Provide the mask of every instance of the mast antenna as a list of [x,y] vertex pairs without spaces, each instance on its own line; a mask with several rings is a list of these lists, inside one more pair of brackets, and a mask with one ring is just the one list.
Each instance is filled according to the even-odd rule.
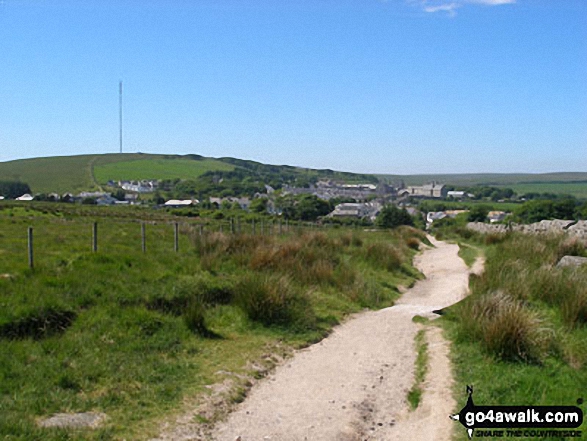
[[120,144],[120,153],[122,153],[123,140],[122,135],[123,137],[122,116],[122,81],[120,81],[119,84],[119,132],[120,140],[119,138]]

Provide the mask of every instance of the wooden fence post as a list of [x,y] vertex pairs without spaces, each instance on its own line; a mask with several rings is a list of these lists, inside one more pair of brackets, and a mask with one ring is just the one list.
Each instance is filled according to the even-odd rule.
[[174,251],[177,252],[179,251],[179,226],[177,222],[175,222],[174,227]]
[[30,269],[34,269],[33,253],[33,227],[31,226],[29,227],[28,228],[28,255],[29,267]]
[[94,221],[93,226],[92,245],[92,250],[93,252],[97,252],[98,246],[98,223]]
[[141,225],[141,233],[142,251],[144,253],[146,253],[146,227],[144,222],[142,222]]

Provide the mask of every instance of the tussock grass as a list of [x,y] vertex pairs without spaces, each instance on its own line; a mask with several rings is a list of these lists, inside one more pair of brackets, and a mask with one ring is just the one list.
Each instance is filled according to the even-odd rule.
[[[450,308],[441,320],[449,331],[454,343],[452,353],[458,387],[457,391],[463,405],[465,385],[474,384],[476,392],[475,402],[499,405],[527,404],[536,405],[574,405],[587,381],[587,304],[586,300],[587,268],[557,268],[556,263],[564,255],[585,255],[585,249],[574,240],[559,236],[539,236],[508,234],[491,245],[484,245],[486,260],[485,272],[480,276],[470,276],[471,296]],[[482,238],[475,238],[474,246],[484,242]],[[584,431],[587,424],[583,424],[579,429]]]
[[520,360],[538,362],[545,356],[552,334],[552,330],[548,328],[537,312],[528,308],[518,299],[498,291],[485,294],[476,301],[470,303],[463,309],[461,317],[462,332],[468,334],[470,338],[475,338],[480,340],[489,352],[505,360]]
[[556,268],[556,264],[561,257],[570,253],[583,254],[584,248],[576,241],[554,236],[542,238],[520,235],[511,235],[487,251],[487,263],[485,272],[480,276],[471,276],[470,285],[473,295],[456,310],[464,332],[481,341],[489,352],[502,358],[511,360],[536,361],[543,359],[552,348],[558,344],[552,336],[556,327],[539,316],[550,316],[539,311],[552,311],[568,329],[580,327],[587,322],[587,271],[583,269]]
[[237,283],[235,287],[235,302],[248,316],[251,320],[260,322],[265,325],[285,325],[300,329],[311,327],[315,324],[315,318],[307,296],[297,288],[287,276],[278,276],[267,274],[250,273],[243,276]]
[[385,243],[374,243],[367,246],[364,250],[366,260],[378,267],[390,271],[398,270],[401,266],[403,262],[403,254],[401,250],[392,245]]

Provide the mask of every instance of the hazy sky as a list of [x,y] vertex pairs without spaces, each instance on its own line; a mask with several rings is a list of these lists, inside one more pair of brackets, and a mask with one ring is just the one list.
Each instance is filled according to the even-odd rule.
[[124,151],[230,156],[269,163],[374,173],[429,173],[587,171],[587,1],[581,0],[73,0],[0,0],[0,161],[39,156],[118,152],[119,147],[118,106],[119,79],[124,85]]

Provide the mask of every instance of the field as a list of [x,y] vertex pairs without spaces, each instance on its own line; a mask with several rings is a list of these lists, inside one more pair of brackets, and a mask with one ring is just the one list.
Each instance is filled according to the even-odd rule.
[[104,155],[87,155],[41,158],[27,159],[0,163],[0,180],[17,180],[28,183],[34,193],[46,193],[55,192],[59,194],[66,192],[76,193],[83,190],[97,190],[109,180],[166,179],[187,179],[196,177],[207,171],[214,170],[233,170],[234,166],[217,160],[204,158],[200,159],[189,159],[177,155],[171,156],[139,154],[108,154]]
[[573,196],[579,199],[587,199],[587,181],[585,182],[556,182],[548,183],[544,182],[538,183],[530,183],[507,185],[507,187],[511,188],[519,195],[530,193],[545,193],[564,194]]
[[[110,180],[171,179],[193,179],[208,171],[229,171],[238,168],[246,169],[254,173],[261,173],[264,181],[284,174],[291,177],[339,179],[349,183],[370,182],[375,180],[374,175],[361,175],[325,170],[315,170],[284,166],[272,166],[231,158],[205,158],[195,155],[186,155],[128,154],[117,154],[87,155],[24,159],[0,163],[0,180],[16,180],[28,183],[33,193],[68,192],[76,193],[85,190],[98,190]],[[420,185],[428,182],[435,181],[454,186],[473,186],[478,185],[511,187],[519,194],[530,192],[568,194],[581,198],[587,198],[587,173],[549,173],[547,174],[454,174],[432,175],[376,175],[385,181],[396,183],[403,180],[406,185]]]
[[123,180],[164,179],[193,179],[208,171],[232,171],[235,167],[217,160],[209,159],[196,160],[182,159],[168,160],[170,159],[138,159],[130,161],[124,161],[94,166],[94,176],[97,182],[101,184],[105,184],[110,180],[116,181]]
[[55,192],[61,194],[68,191],[75,192],[95,188],[92,177],[91,162],[96,157],[92,155],[84,155],[80,156],[40,158],[20,160],[0,163],[0,180],[15,180],[28,183],[34,193],[44,193]]
[[[219,224],[205,219],[176,218],[164,212],[132,207],[76,207],[68,205],[2,203],[0,207],[0,438],[14,440],[146,439],[156,436],[161,423],[181,411],[183,403],[199,404],[210,394],[207,385],[224,382],[228,386],[219,401],[224,404],[203,410],[198,417],[202,422],[214,420],[224,410],[243,399],[251,380],[264,375],[280,357],[287,356],[291,349],[319,340],[346,315],[366,307],[379,308],[390,305],[399,294],[398,285],[409,286],[419,275],[411,266],[411,259],[423,233],[409,228],[388,232],[290,227],[281,234],[248,234],[230,234],[226,222],[221,233]],[[42,429],[37,422],[57,412],[104,412],[109,418],[103,427],[91,430]],[[27,228],[31,225],[34,233],[34,270],[27,266]],[[93,222],[98,222],[98,252],[91,252]],[[174,251],[174,222],[180,222],[179,251]],[[141,251],[141,221],[146,225],[146,253]],[[206,222],[203,236],[198,226]]]
[[[98,185],[94,178],[93,171],[94,167],[104,165],[122,160],[126,161],[142,158],[146,155],[132,154],[109,154],[105,155],[86,155],[38,158],[18,160],[0,163],[0,179],[21,181],[29,184],[33,193],[46,193],[55,192],[59,194],[66,192],[76,193],[85,190],[98,189]],[[160,155],[154,155],[156,159]]]
[[351,183],[378,182],[373,176],[327,170],[318,170],[287,166],[266,165],[251,161],[232,158],[206,158],[196,155],[188,155],[124,154],[85,155],[27,159],[4,162],[0,163],[0,180],[13,180],[28,183],[33,194],[54,192],[60,194],[67,192],[76,193],[85,190],[98,190],[110,180],[173,179],[194,179],[209,171],[231,171],[239,168],[246,175],[250,175],[264,182],[295,182],[299,179],[302,183],[312,182],[320,178],[336,179]]

